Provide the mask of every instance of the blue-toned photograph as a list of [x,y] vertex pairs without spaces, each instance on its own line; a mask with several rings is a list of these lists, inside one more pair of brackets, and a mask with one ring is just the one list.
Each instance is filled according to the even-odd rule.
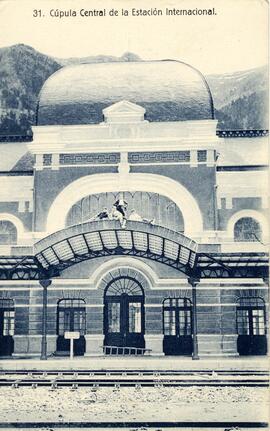
[[262,0],[161,0],[155,1],[92,0],[2,0],[0,4],[0,407],[0,428],[49,431],[69,429],[151,431],[191,430],[239,431],[267,429],[269,416],[268,309],[269,194],[268,133],[268,3]]

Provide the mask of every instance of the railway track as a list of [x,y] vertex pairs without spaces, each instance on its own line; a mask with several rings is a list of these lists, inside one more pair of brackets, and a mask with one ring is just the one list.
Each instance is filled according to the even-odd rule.
[[[207,386],[224,387],[267,387],[269,383],[269,377],[267,372],[262,370],[247,370],[243,371],[219,370],[214,371],[196,370],[175,370],[171,371],[161,370],[91,370],[35,370],[10,370],[0,371],[0,385],[4,390],[4,387],[18,389],[25,387],[39,388],[46,387],[50,390],[55,390],[63,388],[69,388],[74,391],[89,387],[93,397],[98,396],[98,389],[104,387],[113,387],[117,391],[127,387],[134,387],[138,389],[149,388],[188,387],[192,386],[203,387]],[[207,430],[215,431],[234,430],[238,429],[242,431],[268,429],[268,424],[264,422],[246,421],[193,421],[188,422],[170,421],[166,422],[136,421],[103,422],[77,421],[66,421],[62,419],[58,421],[8,422],[0,422],[0,429],[16,430],[15,429],[44,431],[48,430],[63,431],[67,429],[78,431],[84,429],[100,431],[109,429],[113,431],[121,430],[132,431],[172,431],[176,430],[187,431]]]
[[33,422],[0,423],[0,429],[9,430],[23,429],[28,430],[32,429],[44,431],[46,430],[54,431],[54,429],[59,431],[67,429],[75,431],[82,429],[96,430],[100,431],[109,429],[112,431],[126,430],[127,431],[145,431],[150,430],[155,431],[172,430],[191,431],[196,430],[227,431],[246,431],[251,430],[256,431],[262,429],[268,429],[268,423],[264,422],[245,422],[241,421],[213,422],[151,422],[147,421],[133,422],[112,422],[104,422],[100,423],[90,422],[72,422]]
[[42,370],[32,369],[16,370],[12,370],[0,370],[0,377],[3,375],[45,375],[83,375],[116,375],[114,376],[123,375],[152,375],[156,376],[165,375],[208,375],[210,376],[214,374],[221,376],[225,376],[227,375],[234,376],[232,375],[241,376],[268,376],[268,370],[186,370],[159,370],[155,369],[151,370],[129,369],[114,369],[86,370],[76,369],[62,370],[56,369]]
[[94,388],[103,387],[165,387],[210,386],[216,386],[239,387],[243,386],[256,387],[267,387],[269,383],[268,373],[264,371],[236,371],[224,370],[216,372],[200,371],[153,371],[140,371],[136,370],[122,371],[116,370],[82,371],[78,370],[66,371],[59,371],[55,370],[45,371],[41,370],[9,371],[8,370],[0,372],[0,387],[6,387],[11,386],[15,388],[22,387],[50,387],[53,389],[64,387],[70,387],[74,389],[81,387],[90,387]]

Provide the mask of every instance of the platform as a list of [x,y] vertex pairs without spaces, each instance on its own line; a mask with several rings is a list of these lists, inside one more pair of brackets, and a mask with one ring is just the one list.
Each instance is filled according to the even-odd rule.
[[199,360],[193,360],[189,357],[161,356],[163,357],[115,357],[97,356],[95,357],[78,357],[71,360],[70,358],[59,358],[51,357],[46,360],[41,360],[36,358],[32,359],[4,359],[0,360],[0,370],[70,370],[146,370],[176,370],[181,370],[185,371],[194,370],[203,370],[250,371],[262,370],[265,371],[269,370],[269,357],[249,357],[245,358],[241,357],[231,358],[203,358]]

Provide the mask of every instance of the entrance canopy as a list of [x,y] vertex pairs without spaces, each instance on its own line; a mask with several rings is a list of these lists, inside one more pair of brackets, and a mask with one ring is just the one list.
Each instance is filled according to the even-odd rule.
[[128,221],[125,229],[120,227],[119,221],[95,221],[71,226],[50,235],[35,244],[33,256],[0,256],[0,280],[35,280],[48,279],[59,276],[62,271],[79,262],[106,256],[133,256],[153,260],[170,266],[182,272],[188,277],[197,279],[206,278],[268,278],[268,255],[264,253],[206,253],[198,251],[198,244],[191,239],[179,233],[163,227],[142,222]]
[[107,221],[87,222],[82,224],[69,227],[53,234],[39,241],[35,246],[35,256],[40,265],[47,271],[54,273],[64,270],[74,264],[82,261],[105,256],[120,255],[137,256],[160,262],[171,266],[189,275],[194,267],[198,247],[196,242],[179,233],[163,227],[146,223],[132,221],[128,221],[125,229],[121,228],[119,221]]

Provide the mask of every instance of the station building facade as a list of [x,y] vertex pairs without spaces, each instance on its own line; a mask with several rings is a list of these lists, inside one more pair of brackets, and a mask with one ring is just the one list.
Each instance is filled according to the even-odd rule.
[[[61,270],[48,287],[47,322],[47,354],[68,355],[69,341],[64,337],[67,331],[80,332],[80,338],[75,341],[75,355],[98,355],[111,352],[111,346],[139,349],[145,349],[153,355],[192,355],[193,346],[192,287],[185,272],[161,259],[148,259],[149,255],[173,257],[178,250],[179,261],[191,263],[193,251],[224,253],[265,253],[268,240],[267,203],[267,131],[230,131],[217,133],[217,122],[214,118],[214,106],[210,90],[202,74],[189,65],[176,61],[156,61],[101,64],[87,64],[64,67],[51,76],[45,83],[41,91],[37,108],[37,122],[33,129],[33,139],[26,143],[14,138],[1,143],[0,236],[1,257],[35,255],[43,267],[58,266]],[[267,354],[266,336],[268,296],[267,279],[254,276],[250,278],[203,278],[196,283],[196,319],[199,356],[229,356]],[[37,280],[2,280],[0,284],[0,356],[31,356],[40,354],[44,313],[42,287]],[[117,198],[127,201],[127,219],[133,208],[145,221],[128,221],[125,229],[115,220],[93,221],[96,215],[105,207],[110,209]],[[175,238],[185,242],[188,251],[181,251],[169,242]],[[64,265],[71,257],[76,264]],[[130,253],[132,247],[141,253]]]

